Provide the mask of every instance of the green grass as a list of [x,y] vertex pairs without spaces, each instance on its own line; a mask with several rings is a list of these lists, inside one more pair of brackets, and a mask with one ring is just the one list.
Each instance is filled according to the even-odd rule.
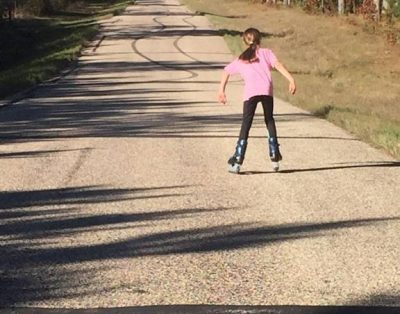
[[243,50],[242,40],[241,39],[240,35],[231,35],[227,34],[223,36],[229,48],[235,56],[236,55],[240,55],[240,54]]
[[103,18],[121,13],[132,1],[95,0],[86,2],[90,5],[80,12],[60,12],[50,17],[23,19],[18,19],[11,22],[3,22],[0,26],[0,40],[1,44],[0,57],[0,98],[6,97],[50,78],[56,75],[69,66],[77,59],[83,46],[98,32],[98,20]]
[[332,108],[326,118],[330,121],[349,131],[378,148],[383,148],[393,156],[400,156],[400,124],[396,121],[387,119],[373,114],[359,111],[345,110],[341,108]]

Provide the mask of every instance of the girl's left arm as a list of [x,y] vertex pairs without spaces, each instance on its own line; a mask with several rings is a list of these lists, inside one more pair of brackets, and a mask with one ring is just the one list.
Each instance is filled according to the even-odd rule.
[[277,70],[289,81],[289,91],[291,94],[295,94],[296,90],[296,86],[295,81],[293,77],[283,64],[278,61],[277,60],[274,67]]

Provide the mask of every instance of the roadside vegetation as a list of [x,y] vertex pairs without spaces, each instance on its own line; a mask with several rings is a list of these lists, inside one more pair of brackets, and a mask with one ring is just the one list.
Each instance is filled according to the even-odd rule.
[[32,86],[50,78],[71,65],[78,57],[82,48],[93,38],[98,31],[99,26],[98,21],[102,18],[110,17],[123,11],[126,6],[134,1],[130,0],[22,0],[16,1],[0,0],[0,10],[3,14],[0,20],[0,99]]
[[240,34],[243,30],[251,26],[259,28],[265,35],[263,45],[272,49],[295,76],[298,86],[298,93],[293,96],[288,95],[286,80],[274,72],[275,88],[275,95],[322,118],[326,119],[356,135],[360,139],[386,151],[396,158],[400,159],[400,29],[397,12],[389,16],[383,14],[378,19],[374,10],[367,15],[350,13],[341,15],[334,12],[323,14],[320,5],[321,1],[315,1],[317,10],[310,12],[305,6],[307,2],[291,7],[278,4],[269,5],[255,0],[181,0],[194,11],[206,15],[225,38],[234,55],[238,55],[242,48]]

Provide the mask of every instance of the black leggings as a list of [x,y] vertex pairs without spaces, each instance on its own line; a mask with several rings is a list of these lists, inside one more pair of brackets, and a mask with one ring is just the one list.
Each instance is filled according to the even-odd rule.
[[272,96],[261,95],[263,96],[255,96],[244,102],[243,107],[243,116],[241,128],[239,138],[247,140],[249,136],[249,132],[252,124],[256,108],[258,103],[261,102],[263,107],[264,117],[265,123],[268,129],[269,137],[277,137],[277,133],[276,128],[275,121],[273,117],[273,110],[274,104]]

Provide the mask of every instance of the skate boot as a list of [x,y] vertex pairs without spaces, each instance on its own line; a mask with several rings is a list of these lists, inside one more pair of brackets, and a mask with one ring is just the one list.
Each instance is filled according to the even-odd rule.
[[234,155],[228,160],[229,168],[228,166],[228,171],[232,173],[236,173],[236,174],[240,172],[240,168],[243,163],[247,146],[247,140],[245,139],[240,139],[237,143],[237,144]]
[[280,153],[279,149],[279,145],[276,137],[270,137],[268,141],[269,143],[269,154],[272,164],[273,169],[275,172],[279,170],[279,161],[282,160],[282,156]]

